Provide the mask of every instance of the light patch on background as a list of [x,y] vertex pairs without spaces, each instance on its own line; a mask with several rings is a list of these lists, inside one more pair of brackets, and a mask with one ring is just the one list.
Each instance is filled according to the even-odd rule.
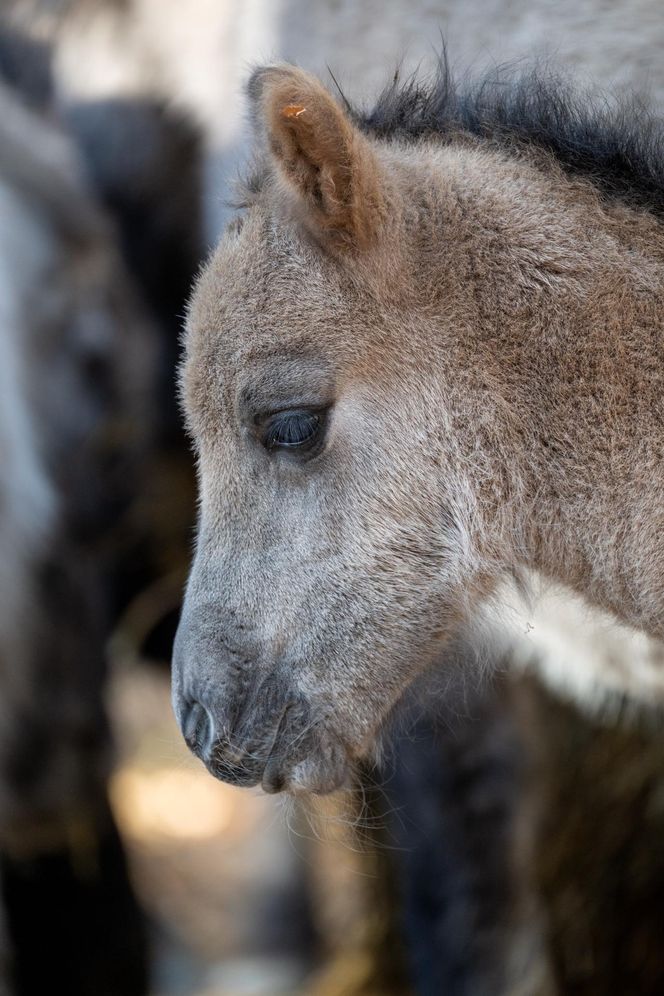
[[237,793],[231,788],[213,781],[205,770],[162,770],[149,772],[125,767],[113,777],[111,785],[112,801],[121,823],[132,836],[143,841],[164,837],[188,840],[205,840],[227,831],[233,819]]

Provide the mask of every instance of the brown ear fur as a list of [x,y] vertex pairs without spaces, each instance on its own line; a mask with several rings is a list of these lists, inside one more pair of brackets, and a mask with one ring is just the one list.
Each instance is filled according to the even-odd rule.
[[305,211],[305,222],[315,230],[340,245],[366,248],[375,240],[384,212],[379,170],[372,150],[367,140],[352,123],[317,78],[295,67],[284,65],[264,68],[254,72],[248,89],[266,131],[272,155],[283,178],[300,199]]

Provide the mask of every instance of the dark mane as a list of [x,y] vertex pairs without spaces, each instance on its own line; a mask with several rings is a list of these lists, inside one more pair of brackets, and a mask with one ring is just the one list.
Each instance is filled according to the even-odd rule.
[[398,73],[369,112],[349,108],[359,126],[368,133],[382,139],[416,140],[428,136],[448,137],[463,132],[502,146],[529,146],[547,150],[569,173],[589,178],[606,196],[622,198],[632,205],[664,215],[664,123],[636,99],[618,99],[610,95],[578,91],[566,80],[542,68],[525,72],[511,68],[495,70],[474,82],[456,83],[451,74],[445,54],[433,79],[423,81],[414,75],[401,82]]

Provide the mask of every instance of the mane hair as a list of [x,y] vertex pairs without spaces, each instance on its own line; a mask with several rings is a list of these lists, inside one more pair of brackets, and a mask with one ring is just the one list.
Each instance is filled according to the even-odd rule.
[[611,94],[578,90],[567,79],[540,65],[525,71],[516,66],[499,67],[476,80],[455,81],[443,51],[434,77],[423,79],[416,74],[401,81],[399,71],[369,112],[353,108],[342,93],[342,99],[359,127],[368,134],[384,140],[396,139],[410,141],[439,136],[443,140],[464,134],[505,147],[544,149],[570,174],[587,178],[607,197],[623,199],[632,206],[664,215],[664,121],[635,96],[619,98]]

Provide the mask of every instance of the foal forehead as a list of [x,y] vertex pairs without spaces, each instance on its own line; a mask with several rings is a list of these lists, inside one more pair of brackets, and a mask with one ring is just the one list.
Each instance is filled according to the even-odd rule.
[[343,350],[337,341],[335,316],[342,305],[333,264],[288,225],[266,215],[251,212],[240,231],[226,233],[198,279],[190,304],[185,337],[185,362],[182,372],[182,397],[187,418],[195,434],[204,433],[215,418],[225,422],[231,413],[248,406],[258,410],[284,404],[309,392],[316,401],[329,397]]
[[271,355],[283,351],[292,357],[295,347],[321,343],[340,302],[338,283],[331,262],[321,251],[301,237],[295,226],[254,209],[239,230],[227,232],[200,276],[191,300],[186,334],[189,356],[195,356],[202,349],[208,361],[211,348],[217,360],[234,365],[259,360],[263,352]]

